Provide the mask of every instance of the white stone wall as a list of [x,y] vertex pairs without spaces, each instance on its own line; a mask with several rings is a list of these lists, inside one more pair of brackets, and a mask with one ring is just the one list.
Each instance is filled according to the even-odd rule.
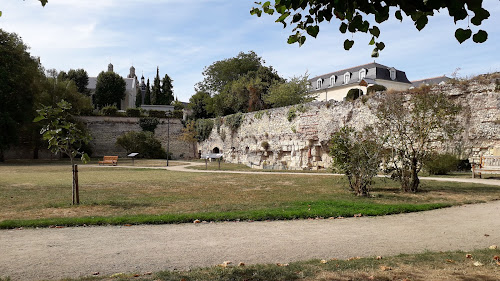
[[[252,167],[268,169],[316,169],[327,168],[331,166],[331,159],[328,153],[328,142],[332,134],[345,124],[360,129],[377,121],[374,113],[375,99],[370,98],[367,100],[359,99],[354,102],[340,102],[336,101],[322,102],[314,102],[304,105],[308,109],[304,112],[296,111],[297,117],[290,122],[287,118],[290,107],[272,109],[244,114],[244,121],[238,130],[232,134],[227,126],[221,124],[218,134],[216,125],[213,129],[211,135],[206,141],[198,144],[198,149],[205,153],[211,151],[216,147],[221,150],[226,161],[233,163],[242,163]],[[471,82],[469,86],[453,86],[449,84],[434,87],[433,91],[447,93],[451,99],[457,100],[463,107],[460,119],[464,128],[462,136],[449,143],[438,145],[441,151],[449,151],[460,152],[463,158],[468,158],[472,161],[476,161],[480,154],[492,154],[500,149],[500,93],[495,91],[495,83],[483,84]],[[263,141],[270,145],[267,152],[262,146]]]

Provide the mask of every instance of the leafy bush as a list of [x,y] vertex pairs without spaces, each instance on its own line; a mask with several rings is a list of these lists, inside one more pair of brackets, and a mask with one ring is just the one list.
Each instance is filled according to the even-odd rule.
[[132,131],[125,134],[117,138],[116,144],[124,148],[128,153],[135,152],[139,153],[138,157],[159,159],[166,158],[166,154],[165,150],[161,146],[161,142],[154,137],[153,133],[149,132],[136,132]]
[[141,112],[139,108],[127,108],[126,111],[126,115],[129,117],[139,117],[141,116]]
[[225,121],[226,126],[230,128],[232,133],[236,132],[243,122],[244,118],[242,113],[240,112],[238,112],[238,113],[227,116],[226,116],[224,121]]
[[357,99],[358,98],[363,95],[363,91],[360,89],[350,89],[347,94],[345,99],[348,101],[353,101]]
[[148,113],[149,117],[164,118],[166,118],[166,113],[165,111],[157,110],[149,110]]
[[254,116],[255,116],[255,118],[260,120],[260,118],[261,120],[265,112],[266,111],[262,110],[257,112],[256,112]]
[[196,128],[197,138],[200,142],[205,140],[209,138],[214,125],[214,122],[210,119],[198,119],[195,126]]
[[449,153],[440,154],[434,153],[427,158],[424,162],[424,167],[427,172],[432,175],[445,175],[453,171],[457,171],[460,163],[460,159],[456,155]]
[[388,89],[385,86],[376,84],[374,85],[372,85],[367,88],[367,92],[368,94],[380,91],[385,91]]
[[380,153],[382,148],[373,131],[368,126],[363,132],[357,132],[351,127],[346,126],[341,128],[338,132],[333,135],[330,141],[330,154],[332,157],[334,168],[343,173],[347,176],[351,190],[355,192],[357,196],[365,196],[369,195],[369,188],[372,183],[372,179],[377,175],[381,161]]
[[308,112],[306,111],[309,109],[306,105],[302,104],[300,104],[296,105],[297,112],[298,111],[302,113]]
[[184,117],[184,113],[183,110],[174,110],[172,113],[172,118],[181,119]]
[[292,106],[289,110],[287,116],[287,120],[290,122],[294,120],[292,119],[295,119],[297,115],[296,112],[296,108]]
[[106,106],[101,109],[101,113],[106,116],[116,116],[118,111],[117,107],[113,105],[109,106]]
[[159,123],[159,121],[157,118],[153,117],[144,117],[139,119],[139,124],[143,131],[148,131],[154,133],[154,132],[156,128]]

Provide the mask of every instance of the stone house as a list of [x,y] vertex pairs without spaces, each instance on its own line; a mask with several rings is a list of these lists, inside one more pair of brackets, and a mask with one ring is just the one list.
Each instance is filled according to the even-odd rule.
[[411,82],[407,78],[405,72],[392,67],[385,66],[374,62],[371,63],[345,69],[332,72],[314,77],[309,79],[311,92],[316,94],[316,101],[326,101],[331,100],[342,101],[345,97],[350,89],[360,89],[365,95],[367,92],[367,88],[372,85],[380,85],[384,86],[389,90],[397,90],[399,91],[406,90],[412,86]]
[[[125,98],[121,100],[121,102],[118,109],[125,110],[128,108],[135,108],[135,104],[137,91],[137,87],[141,87],[141,92],[143,85],[145,91],[144,77],[141,78],[141,84],[139,84],[137,77],[135,74],[135,69],[132,65],[130,68],[130,72],[127,78],[122,78],[125,82]],[[92,96],[95,93],[97,77],[89,77],[89,79],[87,87],[90,91]],[[113,65],[110,63],[108,66],[108,72],[113,72]]]

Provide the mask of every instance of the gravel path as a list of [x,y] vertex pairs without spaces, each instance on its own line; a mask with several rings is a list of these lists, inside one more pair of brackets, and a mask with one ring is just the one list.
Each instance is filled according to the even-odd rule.
[[[426,251],[468,250],[486,248],[493,244],[500,245],[500,200],[488,203],[455,207],[424,212],[380,217],[370,217],[339,219],[259,222],[238,222],[162,225],[88,227],[0,230],[0,277],[10,276],[14,280],[58,279],[91,275],[94,271],[106,275],[123,272],[144,272],[212,266],[227,260],[247,263],[283,263],[314,258],[346,258],[357,256],[395,255],[401,253],[416,253]],[[460,181],[469,179],[454,179]]]

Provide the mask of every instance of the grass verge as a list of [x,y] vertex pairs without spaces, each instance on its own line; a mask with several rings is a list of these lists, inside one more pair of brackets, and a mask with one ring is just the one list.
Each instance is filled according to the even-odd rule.
[[299,280],[308,281],[331,280],[345,281],[350,280],[368,281],[375,280],[379,281],[400,280],[422,281],[431,280],[437,281],[442,280],[474,280],[493,281],[498,280],[500,266],[495,258],[500,256],[500,250],[483,249],[466,252],[461,251],[441,252],[428,252],[417,254],[404,254],[396,256],[379,258],[373,257],[360,258],[356,257],[346,260],[339,260],[332,258],[295,262],[288,264],[263,264],[240,266],[235,265],[227,267],[216,266],[207,268],[200,268],[187,271],[164,271],[151,274],[136,273],[130,274],[122,273],[116,274],[111,277],[85,277],[77,279],[65,279],[66,281],[99,280],[149,280],[176,281],[183,280],[187,281],[200,280],[233,281],[278,281]]
[[91,225],[113,225],[136,224],[164,224],[193,222],[194,220],[207,221],[225,221],[248,220],[262,221],[263,220],[285,220],[311,218],[322,217],[320,218],[350,217],[359,214],[366,216],[374,216],[423,211],[446,207],[450,206],[450,204],[439,203],[431,204],[388,204],[380,205],[361,202],[339,201],[317,201],[313,202],[295,202],[286,209],[271,209],[225,212],[209,212],[203,213],[181,214],[136,215],[105,217],[78,217],[56,218],[49,218],[29,220],[7,220],[0,222],[0,229],[4,229],[24,227],[74,226]]

